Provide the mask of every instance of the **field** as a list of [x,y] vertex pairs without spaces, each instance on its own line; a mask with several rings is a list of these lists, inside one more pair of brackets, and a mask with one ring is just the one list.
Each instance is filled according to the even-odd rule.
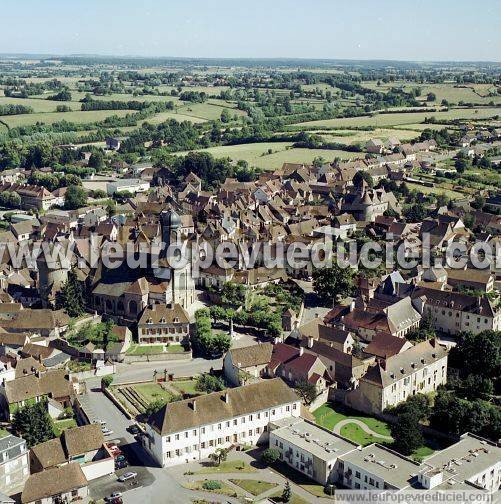
[[377,127],[398,126],[423,122],[426,118],[435,117],[437,121],[443,120],[464,119],[486,119],[497,115],[501,115],[501,108],[459,108],[439,112],[432,110],[428,112],[403,112],[388,114],[376,114],[373,116],[365,116],[349,118],[342,118],[313,121],[298,123],[294,126],[301,126],[305,128],[314,127],[371,126]]
[[164,345],[132,345],[127,351],[127,355],[143,355],[163,353],[164,349]]
[[243,489],[252,495],[257,496],[274,488],[278,485],[277,484],[250,479],[231,479],[229,481]]
[[63,121],[78,123],[89,123],[101,121],[111,116],[117,116],[121,117],[134,112],[129,110],[105,110],[101,111],[83,111],[61,112],[55,112],[39,113],[5,116],[1,116],[1,121],[5,123],[11,128],[39,123],[51,124],[57,122]]
[[335,142],[353,145],[358,143],[365,144],[369,139],[376,138],[380,139],[384,141],[391,137],[395,137],[403,142],[409,141],[418,138],[420,133],[409,129],[375,128],[377,129],[369,131],[361,130],[330,130],[322,131],[314,130],[310,132],[320,135],[325,142]]
[[436,103],[440,104],[443,99],[456,104],[461,101],[466,103],[487,104],[492,101],[496,104],[501,103],[501,95],[489,96],[489,91],[495,91],[495,86],[488,84],[469,85],[464,87],[456,87],[454,83],[432,84],[421,85],[414,83],[406,83],[397,81],[377,86],[376,82],[364,82],[363,86],[385,92],[392,87],[403,87],[404,90],[409,91],[414,88],[418,88],[422,91],[418,99],[425,99],[428,93],[434,93],[436,96]]
[[7,97],[0,95],[0,106],[9,104],[16,105],[22,105],[33,108],[34,112],[55,112],[58,105],[65,105],[71,107],[72,110],[76,111],[80,111],[81,105],[80,103],[73,101],[58,101],[33,98],[17,98]]
[[[221,158],[228,157],[235,161],[242,160],[247,161],[250,165],[262,168],[268,170],[273,170],[281,167],[285,162],[294,163],[311,163],[315,157],[321,156],[328,161],[333,161],[335,157],[339,157],[343,159],[355,158],[357,153],[337,150],[317,149],[291,148],[292,142],[269,142],[267,143],[254,143],[229,146],[223,146],[213,147],[201,150],[202,151],[211,153],[214,157]],[[179,152],[175,155],[183,155],[187,152]],[[267,153],[271,149],[273,153]]]

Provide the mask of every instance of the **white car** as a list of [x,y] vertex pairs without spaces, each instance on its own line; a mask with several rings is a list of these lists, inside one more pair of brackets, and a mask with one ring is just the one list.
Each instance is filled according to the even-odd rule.
[[122,497],[122,492],[115,491],[117,492],[113,492],[106,500],[108,501],[112,501],[114,500]]
[[137,477],[137,473],[135,472],[126,472],[118,478],[118,481],[123,482],[133,479]]
[[114,433],[113,432],[113,431],[107,428],[102,428],[102,432],[104,436],[108,436]]

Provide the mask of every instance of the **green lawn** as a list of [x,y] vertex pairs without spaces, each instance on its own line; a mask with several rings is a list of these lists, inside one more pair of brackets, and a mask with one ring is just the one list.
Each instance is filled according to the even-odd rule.
[[334,426],[342,420],[350,419],[350,418],[359,420],[363,422],[371,429],[379,434],[386,436],[390,436],[391,434],[389,425],[385,422],[369,416],[364,415],[352,410],[350,410],[340,405],[334,405],[331,403],[326,403],[313,412],[317,424],[318,424],[330,430],[333,430]]
[[367,433],[356,424],[349,424],[342,427],[340,432],[341,436],[342,436],[355,442],[360,445],[365,446],[372,443],[387,443],[380,438],[375,437]]
[[251,479],[230,479],[229,481],[236,485],[255,496],[259,495],[276,487],[278,484]]
[[67,418],[69,419],[60,420],[56,420],[53,422],[54,426],[54,431],[57,437],[61,436],[62,432],[67,429],[69,428],[76,427],[77,425],[76,420],[73,418]]
[[196,381],[194,380],[182,380],[180,381],[176,381],[170,382],[170,385],[181,393],[185,393],[194,395],[197,394],[201,394],[200,392],[195,389]]
[[[296,494],[292,493],[292,495],[291,499],[288,504],[308,504],[308,501],[307,501],[301,497]],[[281,498],[283,490],[279,492],[275,493],[270,497],[274,502],[279,503],[283,502]]]
[[141,384],[132,385],[131,388],[135,390],[138,394],[144,398],[146,402],[150,403],[158,399],[165,399],[169,400],[173,395],[158,384],[154,383],[145,383]]
[[164,349],[164,345],[140,345],[134,344],[125,352],[129,355],[143,355],[163,353]]
[[429,446],[425,445],[415,450],[410,457],[419,462],[433,454],[435,450]]
[[257,470],[248,464],[240,460],[228,460],[223,462],[218,466],[214,466],[212,465],[204,467],[198,471],[196,471],[196,474],[228,473],[248,473],[257,472]]
[[223,481],[220,481],[221,488],[216,490],[208,490],[203,488],[204,479],[199,481],[191,482],[184,485],[187,489],[218,494],[237,497],[238,495],[236,490]]
[[172,344],[167,346],[166,347],[166,351],[170,353],[182,353],[186,351],[186,350],[182,345],[178,344]]

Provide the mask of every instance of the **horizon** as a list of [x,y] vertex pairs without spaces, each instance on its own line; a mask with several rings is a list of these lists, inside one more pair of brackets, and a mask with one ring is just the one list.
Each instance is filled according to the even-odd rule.
[[124,57],[166,58],[207,59],[296,59],[434,62],[498,62],[501,52],[501,38],[497,24],[501,0],[479,0],[473,10],[467,0],[443,0],[439,3],[427,0],[405,4],[396,0],[380,0],[376,9],[372,2],[364,0],[348,5],[338,1],[314,0],[306,8],[296,0],[277,0],[273,3],[257,0],[250,5],[236,5],[228,0],[219,0],[217,7],[201,4],[198,0],[172,1],[162,7],[151,0],[145,0],[140,6],[131,0],[108,2],[76,0],[70,3],[54,0],[49,5],[31,0],[17,4],[8,4],[2,7],[3,25],[0,34],[0,46],[5,54],[94,55]]

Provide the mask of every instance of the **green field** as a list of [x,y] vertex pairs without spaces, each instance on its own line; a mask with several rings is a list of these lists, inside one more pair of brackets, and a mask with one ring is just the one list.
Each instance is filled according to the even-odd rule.
[[142,122],[144,123],[159,124],[170,119],[174,119],[179,122],[188,121],[194,123],[201,123],[206,122],[206,119],[199,118],[197,117],[179,113],[177,113],[174,111],[169,111],[165,112],[161,112]]
[[369,139],[376,138],[380,139],[384,141],[391,137],[395,137],[403,142],[409,141],[419,137],[419,133],[410,129],[375,128],[377,129],[371,131],[359,130],[338,130],[323,132],[313,130],[312,133],[318,134],[327,142],[334,142],[348,144],[356,144],[358,143],[365,144]]
[[342,118],[313,121],[298,123],[294,126],[300,126],[305,128],[312,127],[328,127],[371,126],[378,127],[397,126],[422,122],[427,118],[435,117],[438,120],[469,119],[484,119],[499,115],[501,116],[501,108],[490,108],[462,108],[439,112],[432,110],[428,112],[403,112],[388,114],[376,114],[373,116],[366,116],[347,118]]
[[5,105],[10,104],[17,105],[21,105],[33,108],[34,112],[55,112],[58,105],[65,105],[71,107],[72,110],[76,111],[80,111],[81,104],[77,102],[73,101],[57,101],[44,99],[30,98],[14,98],[10,97],[0,96],[0,105]]
[[195,389],[196,381],[194,380],[181,380],[179,381],[173,381],[168,384],[181,393],[185,393],[193,395],[200,394],[202,394],[200,392]]
[[[322,149],[289,148],[292,146],[292,142],[265,142],[263,143],[255,143],[227,146],[223,146],[213,147],[201,150],[202,151],[211,153],[215,158],[223,158],[228,157],[235,161],[244,160],[248,162],[251,166],[256,166],[268,170],[274,170],[281,167],[285,162],[292,163],[300,163],[311,164],[314,158],[321,156],[331,163],[336,156],[345,159],[355,158],[357,154],[345,151]],[[179,152],[175,155],[184,155],[188,152]],[[267,153],[269,149],[273,150],[272,154]]]
[[468,87],[456,87],[455,83],[431,84],[421,85],[416,83],[396,82],[384,83],[380,86],[377,86],[376,82],[364,82],[363,86],[385,92],[392,87],[403,87],[404,90],[409,91],[414,88],[421,88],[421,94],[418,99],[426,98],[427,94],[431,92],[436,95],[436,103],[440,104],[443,99],[453,103],[458,103],[460,100],[466,103],[487,104],[492,101],[497,104],[501,102],[501,96],[489,96],[489,91],[495,90],[494,85],[486,84],[468,85]]
[[191,104],[189,103],[178,107],[176,112],[186,115],[195,117],[204,120],[215,120],[219,119],[224,108],[228,108],[232,116],[235,114],[239,116],[244,116],[247,114],[242,111],[234,109],[232,110],[228,107],[222,106],[213,101],[212,103],[201,103]]
[[165,399],[169,400],[172,396],[172,394],[156,383],[145,383],[143,384],[138,384],[131,386],[139,395],[143,397],[146,402],[150,403],[158,399]]
[[228,460],[221,462],[218,466],[214,465],[208,465],[197,471],[196,470],[196,474],[202,474],[225,473],[250,473],[257,472],[257,469],[246,463],[240,460]]
[[65,121],[77,123],[88,123],[101,121],[111,116],[123,117],[128,114],[133,113],[133,111],[127,110],[117,110],[111,111],[105,110],[103,111],[86,111],[58,112],[39,113],[8,116],[2,116],[1,120],[11,128],[19,126],[31,125],[38,123],[52,124],[56,122]]

